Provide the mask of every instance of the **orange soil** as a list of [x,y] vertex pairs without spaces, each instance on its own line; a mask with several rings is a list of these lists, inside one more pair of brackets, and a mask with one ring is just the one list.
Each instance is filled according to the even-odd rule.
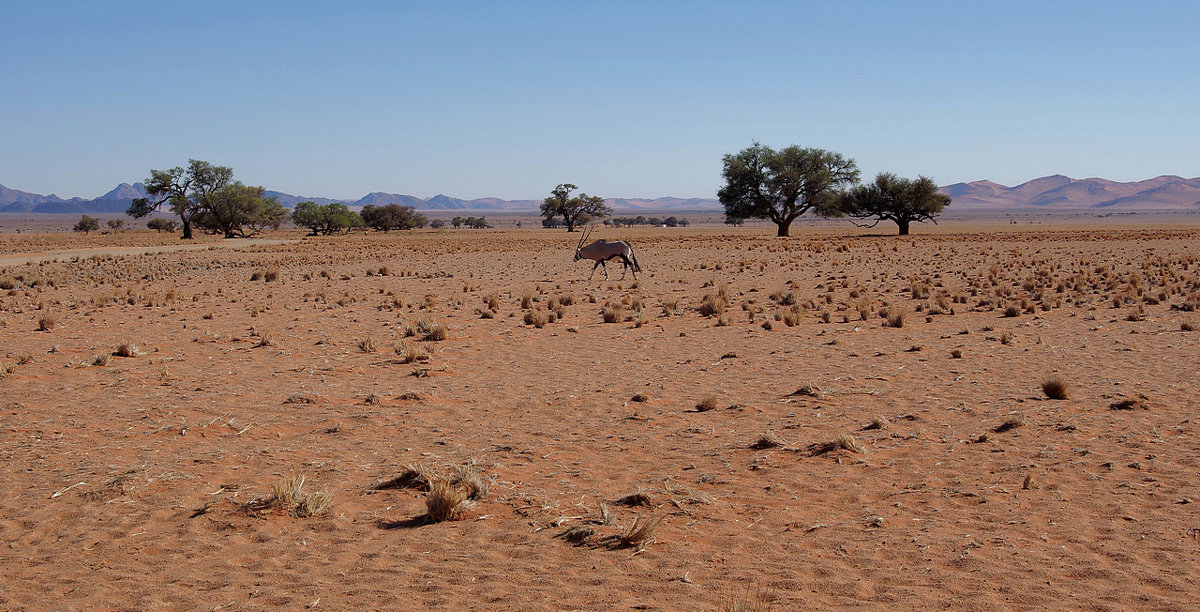
[[[1198,388],[1200,333],[1181,330],[1198,314],[1175,309],[1200,298],[1197,227],[1000,229],[958,225],[907,238],[855,235],[844,228],[804,230],[786,240],[763,228],[599,230],[597,237],[630,239],[644,268],[638,280],[586,280],[591,265],[569,261],[576,235],[545,231],[451,231],[304,239],[294,244],[111,257],[0,268],[0,409],[0,581],[0,608],[199,609],[728,609],[757,602],[779,609],[1191,609],[1200,583]],[[479,466],[491,489],[460,521],[426,524],[423,490],[375,488],[414,463],[443,472],[470,461]],[[331,509],[310,519],[247,508],[281,478],[303,473],[308,491],[332,490]],[[560,319],[541,328],[523,323],[522,297],[543,311],[557,293],[575,297]],[[612,539],[639,517],[664,517],[656,538],[643,547],[621,547]],[[423,342],[404,333],[422,317],[445,324],[446,340]],[[724,319],[696,311],[705,296],[723,289],[730,300]],[[1069,380],[1069,399],[1048,400],[1040,383],[1055,372]],[[842,433],[854,436],[859,450],[813,451]],[[403,363],[397,348],[428,348],[428,363]],[[601,308],[623,300],[623,322],[603,324]],[[594,531],[580,546],[560,537],[578,525]],[[883,327],[883,309],[906,312],[903,327]],[[110,356],[123,341],[138,345],[140,357]],[[479,314],[494,293],[501,303],[493,319]],[[648,503],[630,507],[617,501],[640,490]],[[769,432],[783,447],[751,448]],[[600,524],[602,503],[614,514],[614,524]],[[884,429],[864,429],[878,416],[888,421]],[[707,395],[717,409],[696,411]],[[1128,398],[1135,410],[1109,408]],[[250,281],[269,270],[279,279]]]

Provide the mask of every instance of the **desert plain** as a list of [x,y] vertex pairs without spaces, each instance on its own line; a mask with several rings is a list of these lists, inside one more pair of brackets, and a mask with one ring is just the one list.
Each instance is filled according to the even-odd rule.
[[617,265],[589,280],[590,262],[571,262],[577,234],[537,229],[449,230],[323,237],[278,231],[263,241],[177,250],[177,236],[140,231],[91,237],[52,233],[0,235],[0,609],[794,610],[937,609],[1189,610],[1200,596],[1200,331],[1200,223],[1125,221],[1025,225],[973,222],[920,226],[907,238],[845,226],[796,228],[788,239],[763,226],[597,230],[596,237],[630,240],[643,269],[636,281]]

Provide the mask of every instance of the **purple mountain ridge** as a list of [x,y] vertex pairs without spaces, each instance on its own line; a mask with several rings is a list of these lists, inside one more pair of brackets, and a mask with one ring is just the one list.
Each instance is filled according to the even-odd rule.
[[1101,178],[1074,179],[1061,175],[1053,175],[1032,180],[1012,188],[989,181],[958,183],[942,187],[938,190],[952,198],[951,208],[963,207],[1006,209],[1102,209],[1128,211],[1153,210],[1195,210],[1200,208],[1200,177],[1189,179],[1171,175],[1165,175],[1145,180],[1122,183]]
[[[1200,177],[1188,179],[1171,175],[1124,183],[1101,178],[1076,179],[1057,174],[1034,179],[1013,187],[986,180],[942,186],[939,190],[952,198],[951,210],[972,209],[1026,210],[1037,209],[1104,209],[1109,211],[1176,210],[1200,210]],[[356,200],[292,195],[277,191],[266,191],[267,195],[276,197],[284,206],[291,207],[302,201],[313,201],[319,204],[341,202],[354,209],[369,205],[382,206],[398,204],[424,211],[507,211],[536,213],[543,199],[507,200],[496,198],[462,199],[440,194],[427,199],[405,194],[372,192]],[[100,197],[90,200],[76,197],[66,200],[54,194],[44,195],[11,189],[0,184],[0,213],[122,213],[135,198],[146,197],[143,183],[122,183]],[[605,202],[616,211],[719,211],[724,209],[716,198],[610,198]]]

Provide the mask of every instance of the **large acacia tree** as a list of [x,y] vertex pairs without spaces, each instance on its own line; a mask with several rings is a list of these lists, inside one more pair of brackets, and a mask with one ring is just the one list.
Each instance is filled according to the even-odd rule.
[[277,229],[288,216],[287,211],[274,196],[266,196],[264,188],[260,186],[247,186],[239,182],[235,181],[213,193],[206,208],[195,215],[192,219],[193,226],[211,233],[222,233],[225,238],[244,237],[256,234],[268,228]]
[[233,182],[233,171],[230,167],[216,166],[204,161],[191,159],[187,168],[177,167],[167,170],[151,170],[151,177],[145,180],[145,190],[150,197],[134,199],[126,214],[136,218],[144,217],[164,204],[169,203],[171,211],[179,216],[183,232],[182,239],[192,239],[192,223],[195,216],[211,209],[215,193]]
[[840,189],[858,182],[859,171],[854,160],[846,158],[837,153],[820,149],[791,146],[777,151],[756,141],[753,145],[735,154],[726,154],[723,159],[723,175],[726,183],[717,194],[725,208],[727,219],[769,219],[778,225],[778,236],[788,236],[791,223],[798,217],[811,210],[823,216],[834,216],[838,215],[837,196]]
[[547,220],[552,220],[557,216],[561,216],[566,224],[568,232],[574,232],[577,225],[584,224],[596,218],[602,218],[612,213],[612,209],[605,204],[603,198],[596,196],[589,196],[585,193],[580,193],[574,197],[570,196],[571,191],[578,188],[572,184],[559,184],[552,192],[551,196],[546,198],[541,206],[542,216]]
[[922,176],[915,180],[899,177],[892,173],[879,173],[873,183],[857,186],[842,194],[839,200],[839,213],[861,219],[875,218],[875,222],[863,227],[874,227],[886,219],[895,222],[899,229],[899,235],[909,235],[910,223],[928,221],[936,223],[935,216],[951,203],[951,198],[938,192],[937,186],[932,179]]

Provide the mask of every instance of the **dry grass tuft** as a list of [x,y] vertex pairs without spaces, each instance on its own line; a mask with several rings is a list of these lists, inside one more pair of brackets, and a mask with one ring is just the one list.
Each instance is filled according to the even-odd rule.
[[863,427],[864,430],[882,430],[890,428],[890,423],[886,418],[881,415],[876,415],[869,424]]
[[137,357],[142,354],[138,346],[132,342],[126,341],[119,344],[113,354],[120,357]]
[[791,396],[803,396],[817,398],[821,398],[825,396],[821,388],[814,383],[809,382],[804,384],[791,394]]
[[437,479],[431,483],[426,499],[426,517],[429,521],[434,523],[461,519],[464,513],[470,506],[467,500],[469,494],[464,490],[454,486],[445,480]]
[[890,312],[887,316],[885,322],[885,327],[900,328],[904,327],[905,317],[905,313],[902,311],[898,311],[894,312]]
[[1068,398],[1068,382],[1063,376],[1056,374],[1043,381],[1041,386],[1043,391],[1049,399],[1063,400]]
[[808,450],[811,456],[826,454],[838,450],[845,450],[850,452],[859,453],[863,452],[863,449],[852,435],[847,433],[841,433],[832,440],[811,445]]
[[366,353],[374,353],[378,347],[378,343],[375,337],[371,336],[368,336],[357,340],[356,345],[361,352]]
[[620,535],[619,540],[622,547],[642,549],[648,544],[656,539],[658,529],[665,517],[661,516],[648,518],[639,515],[631,525]]
[[1018,413],[1009,417],[993,429],[994,432],[1001,433],[1024,426],[1026,423],[1026,416],[1022,413]]
[[304,475],[294,475],[289,477],[282,478],[273,483],[271,492],[266,498],[253,500],[245,505],[245,509],[254,512],[260,512],[277,509],[300,518],[318,515],[328,510],[332,504],[332,492],[328,489],[308,493],[302,490],[306,481]]
[[47,332],[53,329],[57,323],[57,319],[53,315],[47,314],[43,314],[37,319],[38,326],[37,330]]
[[765,589],[748,587],[744,595],[731,594],[725,597],[717,608],[718,612],[769,612],[772,608],[773,595]]
[[763,450],[773,448],[778,448],[786,446],[785,442],[773,433],[768,431],[757,438],[749,447],[756,450]]
[[704,412],[713,410],[717,408],[717,401],[716,397],[712,395],[708,395],[699,400],[695,406],[695,411],[700,412]]
[[310,392],[305,391],[291,395],[282,403],[286,404],[316,404],[318,400],[317,396]]
[[1197,328],[1196,323],[1191,320],[1184,319],[1180,323],[1180,330],[1187,332],[1195,331]]
[[1031,471],[1024,479],[1022,485],[1022,490],[1031,490],[1040,488],[1040,484],[1035,481],[1034,475]]

